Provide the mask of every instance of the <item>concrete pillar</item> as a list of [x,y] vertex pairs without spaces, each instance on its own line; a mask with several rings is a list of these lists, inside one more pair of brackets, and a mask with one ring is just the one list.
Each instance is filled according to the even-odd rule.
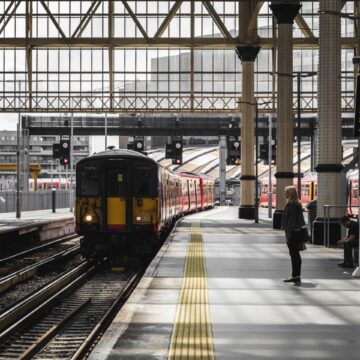
[[241,189],[239,213],[239,218],[246,219],[255,219],[255,189],[254,148],[255,142],[254,135],[254,116],[255,110],[254,87],[254,62],[260,50],[260,46],[250,46],[249,45],[236,47],[237,54],[242,62],[242,75],[243,79],[242,84],[242,97],[240,101],[240,107],[242,110],[241,133],[241,175],[240,179],[241,183]]
[[[317,164],[315,168],[318,174],[317,209],[317,218],[314,224],[314,243],[319,244],[323,244],[324,205],[341,205],[342,167],[342,154],[341,139],[342,135],[341,126],[341,45],[340,41],[341,31],[341,18],[337,16],[326,14],[320,14],[319,51],[318,80],[318,127],[317,150]],[[334,244],[335,240],[340,239],[340,226],[338,223],[338,219],[344,211],[340,209],[334,210],[330,214],[331,219],[330,232],[330,244]],[[334,11],[339,12],[344,4],[343,0],[320,0],[320,12],[327,11]]]
[[292,32],[293,22],[301,7],[299,3],[281,3],[273,1],[270,7],[277,20],[278,28],[278,62],[277,67],[278,71],[277,82],[277,140],[276,156],[277,170],[275,174],[276,182],[276,208],[273,218],[273,228],[278,229],[281,227],[281,223],[283,212],[285,205],[284,188],[293,184],[293,101],[293,39]]
[[27,191],[29,188],[29,178],[30,156],[30,140],[29,129],[26,129],[22,128],[21,133],[22,134],[21,139],[21,154],[20,159],[21,165],[22,171],[21,169],[22,177],[21,175],[22,180],[22,184],[21,189]]
[[226,145],[226,136],[222,135],[220,136],[219,149],[219,193],[220,205],[223,206],[225,205],[226,197]]

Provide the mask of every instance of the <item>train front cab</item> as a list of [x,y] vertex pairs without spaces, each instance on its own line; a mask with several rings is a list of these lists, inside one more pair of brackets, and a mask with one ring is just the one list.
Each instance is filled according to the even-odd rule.
[[86,171],[86,164],[82,165],[78,168],[76,214],[78,233],[85,235],[82,244],[82,252],[87,257],[92,257],[92,254],[109,254],[114,255],[151,252],[157,240],[157,236],[159,217],[159,205],[157,175],[157,164],[147,161],[137,161],[133,159],[104,159],[101,164],[96,166],[92,171]]

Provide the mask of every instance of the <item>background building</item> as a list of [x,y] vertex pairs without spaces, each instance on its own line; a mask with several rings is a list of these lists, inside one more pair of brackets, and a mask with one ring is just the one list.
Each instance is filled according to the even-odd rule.
[[[53,159],[53,144],[60,142],[60,136],[42,135],[30,136],[30,148],[22,151],[29,151],[29,163],[38,163],[42,167],[38,178],[55,178],[64,177],[67,175],[63,166],[60,166],[58,159]],[[0,164],[16,164],[17,160],[16,156],[17,146],[17,131],[0,131]],[[90,154],[89,149],[89,136],[73,136],[73,142],[74,159],[73,170],[77,162]],[[0,190],[13,190],[16,186],[16,172],[12,171],[0,171]],[[69,173],[69,168],[67,173]]]

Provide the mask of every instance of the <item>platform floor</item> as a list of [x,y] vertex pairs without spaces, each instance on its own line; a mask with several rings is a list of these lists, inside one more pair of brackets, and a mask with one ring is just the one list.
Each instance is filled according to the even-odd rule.
[[26,229],[26,228],[42,224],[51,223],[51,222],[72,219],[74,218],[74,214],[69,211],[69,208],[64,209],[57,209],[55,213],[52,212],[52,210],[42,210],[21,212],[20,220],[16,218],[16,212],[8,213],[0,213],[0,234],[20,229]]
[[360,281],[352,278],[351,273],[337,266],[342,260],[342,250],[309,245],[307,250],[302,252],[303,266],[301,286],[283,283],[282,279],[290,276],[290,260],[282,231],[271,229],[271,221],[261,219],[259,224],[237,219],[237,207],[229,207],[192,215],[181,221],[150,266],[141,282],[90,355],[90,360],[201,359],[251,360],[260,359],[358,359],[360,351]]

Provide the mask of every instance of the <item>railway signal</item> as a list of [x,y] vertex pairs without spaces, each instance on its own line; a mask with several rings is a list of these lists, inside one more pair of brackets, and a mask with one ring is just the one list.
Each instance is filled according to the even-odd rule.
[[239,165],[241,162],[241,145],[240,141],[238,137],[230,136],[228,137],[227,146],[228,154],[227,159],[226,161],[227,165]]
[[168,159],[172,159],[173,153],[173,149],[172,144],[165,144],[165,158]]
[[266,143],[264,144],[260,144],[260,153],[259,155],[261,160],[263,160],[267,161],[269,156],[268,153],[268,144]]
[[272,155],[271,164],[274,165],[276,164],[276,144],[272,144]]
[[[267,143],[263,144],[260,144],[260,159],[263,160],[265,165],[269,164],[269,144]],[[276,163],[276,144],[272,144],[271,155],[271,164],[275,165]]]
[[70,155],[64,155],[60,157],[60,164],[66,166],[68,166],[70,163]]
[[59,158],[60,160],[60,164],[65,166],[70,164],[70,140],[61,140],[60,143],[54,144],[53,145],[53,157],[55,158]]
[[183,148],[182,137],[175,137],[172,142],[172,154],[171,156],[172,160],[172,164],[181,165],[182,163],[182,150]]
[[144,149],[144,142],[141,138],[141,140],[135,140],[134,143],[134,150],[140,152],[142,152]]

